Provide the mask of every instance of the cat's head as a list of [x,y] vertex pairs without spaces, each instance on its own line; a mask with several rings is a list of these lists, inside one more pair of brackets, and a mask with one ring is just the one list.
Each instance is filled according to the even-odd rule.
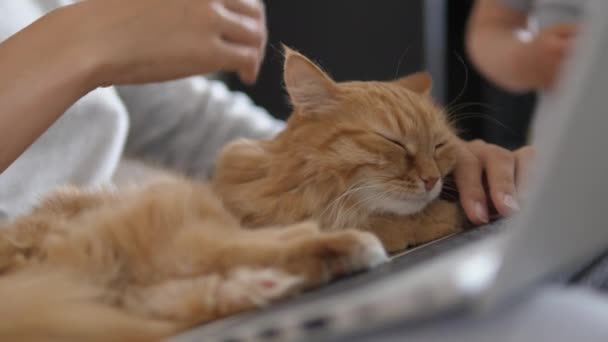
[[302,167],[319,177],[330,176],[342,186],[341,193],[357,200],[360,209],[364,208],[371,211],[408,215],[419,211],[438,196],[442,188],[444,177],[453,169],[458,139],[443,110],[432,101],[430,94],[432,83],[429,73],[419,72],[391,82],[335,82],[317,66],[301,54],[286,48],[284,80],[294,111],[281,140],[285,148],[290,150],[294,158],[303,160]]

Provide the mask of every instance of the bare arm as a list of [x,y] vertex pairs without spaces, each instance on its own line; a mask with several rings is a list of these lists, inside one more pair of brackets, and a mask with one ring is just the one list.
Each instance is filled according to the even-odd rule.
[[74,42],[61,38],[61,31],[67,29],[54,13],[41,19],[1,44],[0,51],[0,174],[73,103],[94,87],[91,77],[91,65],[87,65],[86,52],[74,48]]
[[525,41],[517,37],[516,29],[526,28],[527,14],[503,5],[499,0],[477,0],[469,24],[467,35],[467,49],[472,60],[479,70],[489,79],[501,87],[512,92],[521,92],[537,90],[546,90],[552,88],[559,75],[562,62],[570,49],[571,42],[577,31],[577,25],[568,23],[545,28]]
[[170,80],[188,76],[222,70],[238,72],[243,80],[250,82],[255,80],[263,55],[266,38],[265,18],[262,3],[258,0],[87,0],[52,12],[0,44],[0,173],[4,170],[69,107],[82,96],[101,85],[131,84]]
[[528,45],[515,37],[515,29],[525,28],[527,20],[526,14],[505,6],[497,0],[477,0],[469,21],[466,44],[469,55],[476,66],[485,76],[498,85],[510,91],[519,92],[531,90],[533,84],[527,79],[528,75],[524,74],[520,64],[513,61],[518,59],[521,63]]

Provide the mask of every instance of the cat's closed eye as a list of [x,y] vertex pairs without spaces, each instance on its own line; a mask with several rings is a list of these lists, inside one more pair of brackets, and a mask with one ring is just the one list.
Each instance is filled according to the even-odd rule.
[[444,142],[437,143],[435,146],[435,150],[438,150],[445,146],[447,143],[447,141],[442,141]]
[[394,139],[392,139],[382,134],[378,133],[376,133],[376,134],[384,139],[389,142],[399,147],[405,151],[407,154],[408,152],[408,151],[404,144]]

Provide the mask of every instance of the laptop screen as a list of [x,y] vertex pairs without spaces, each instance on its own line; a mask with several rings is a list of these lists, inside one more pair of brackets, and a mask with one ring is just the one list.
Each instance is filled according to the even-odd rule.
[[543,115],[542,127],[538,127],[534,143],[537,150],[537,162],[535,171],[529,183],[531,187],[523,210],[514,220],[496,285],[489,293],[489,299],[499,299],[563,269],[591,259],[608,249],[608,223],[605,216],[608,211],[608,179],[608,153],[604,137],[608,130],[608,111],[607,107],[608,85],[608,22],[604,16],[608,11],[608,1],[594,0],[589,3],[582,32],[574,46],[574,50],[566,65],[557,89],[539,105],[536,115]]

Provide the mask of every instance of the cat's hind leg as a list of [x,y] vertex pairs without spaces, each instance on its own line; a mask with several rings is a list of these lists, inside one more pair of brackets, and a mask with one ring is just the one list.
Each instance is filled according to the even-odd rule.
[[12,239],[6,234],[2,234],[5,232],[0,232],[0,273],[5,272],[21,265],[25,262],[25,257],[23,248]]
[[264,306],[273,301],[290,296],[301,289],[302,279],[278,269],[270,268],[258,269],[243,267],[235,270],[224,276],[215,274],[189,278],[168,280],[157,285],[146,287],[132,288],[125,297],[124,304],[129,311],[148,317],[159,318],[176,322],[185,327],[209,321],[230,315]]
[[118,198],[116,193],[107,188],[94,191],[81,189],[71,186],[65,186],[53,192],[42,200],[34,210],[32,214],[51,214],[58,215],[63,217],[70,218],[80,214],[88,210],[94,209],[113,202]]
[[53,221],[51,217],[37,217],[33,216],[21,218],[4,226],[0,227],[0,273],[16,269],[26,264],[29,259],[40,251],[41,244],[50,231]]
[[62,234],[67,221],[85,211],[94,209],[113,201],[116,195],[108,191],[100,191],[96,192],[81,190],[75,187],[64,187],[48,196],[29,214],[17,218],[13,221],[0,227],[0,273],[24,264],[27,260],[39,253],[42,244],[49,234]]

